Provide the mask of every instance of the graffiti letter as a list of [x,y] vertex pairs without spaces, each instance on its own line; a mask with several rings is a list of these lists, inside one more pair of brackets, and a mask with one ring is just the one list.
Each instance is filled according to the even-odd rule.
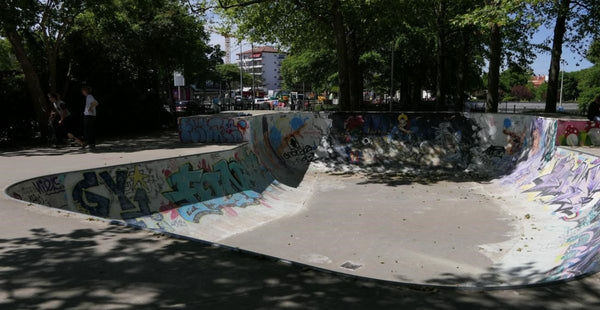
[[[87,172],[83,174],[84,179],[77,183],[74,188],[72,193],[72,197],[75,203],[79,204],[82,207],[89,212],[89,214],[96,216],[105,217],[109,217],[109,207],[110,203],[109,199],[85,190],[88,188],[98,186],[98,181],[95,172]],[[95,206],[87,204],[86,201],[90,203],[95,204]]]

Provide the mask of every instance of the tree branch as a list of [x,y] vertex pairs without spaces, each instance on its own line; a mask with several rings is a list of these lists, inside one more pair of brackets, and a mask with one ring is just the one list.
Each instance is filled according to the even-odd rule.
[[222,0],[217,0],[217,5],[213,6],[209,6],[199,9],[195,9],[193,4],[192,4],[190,0],[187,0],[189,6],[191,11],[196,14],[200,13],[204,13],[209,10],[216,9],[220,9],[227,10],[233,8],[249,6],[255,4],[266,2],[270,2],[274,0],[250,0],[242,2],[235,3],[229,4]]

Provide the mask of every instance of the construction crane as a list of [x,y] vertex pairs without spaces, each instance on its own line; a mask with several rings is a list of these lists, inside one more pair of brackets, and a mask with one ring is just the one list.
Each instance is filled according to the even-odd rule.
[[225,47],[224,45],[225,51],[225,58],[224,62],[227,64],[231,64],[231,39],[228,33],[227,33],[212,26],[207,26],[208,31],[215,33],[224,37],[225,41]]

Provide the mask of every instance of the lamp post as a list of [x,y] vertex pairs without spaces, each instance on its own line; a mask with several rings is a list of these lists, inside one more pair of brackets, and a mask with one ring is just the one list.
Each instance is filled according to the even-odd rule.
[[239,43],[240,53],[240,84],[239,86],[241,103],[243,104],[243,70],[242,65],[243,67],[242,52],[242,42],[240,39]]
[[251,109],[254,110],[255,98],[255,79],[254,60],[254,46],[252,42],[251,45],[251,60],[252,64],[251,68],[252,76],[252,96]]
[[561,75],[561,85],[560,89],[559,106],[562,111],[562,103],[563,95],[564,77],[564,70],[563,68]]

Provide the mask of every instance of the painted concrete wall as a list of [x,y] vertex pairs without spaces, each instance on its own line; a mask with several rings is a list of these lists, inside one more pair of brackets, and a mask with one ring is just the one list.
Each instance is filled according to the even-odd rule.
[[[410,169],[403,172],[460,171],[485,173],[495,178],[499,191],[515,191],[527,197],[556,222],[562,242],[556,246],[561,255],[552,258],[553,267],[537,276],[539,282],[569,278],[598,270],[600,239],[600,158],[556,148],[558,121],[551,119],[528,116],[476,114],[360,113],[323,114],[298,112],[227,119],[207,118],[203,120],[187,119],[189,131],[182,130],[182,140],[211,142],[244,142],[232,150],[45,176],[21,182],[7,189],[10,196],[23,200],[100,217],[123,219],[134,225],[166,231],[201,239],[215,241],[299,211],[305,199],[310,198],[312,182],[304,175],[312,159],[316,159],[336,169],[342,164],[361,168]],[[506,266],[518,264],[507,255]],[[211,132],[202,137],[201,130]]]
[[[298,211],[311,192],[305,188],[297,189],[310,162],[311,156],[327,126],[320,129],[314,127],[320,124],[327,124],[327,120],[319,121],[310,113],[287,113],[289,114],[249,118],[225,118],[187,119],[194,124],[216,126],[203,128],[195,127],[193,133],[216,131],[205,137],[224,143],[247,141],[231,150],[190,156],[72,172],[41,177],[19,183],[8,188],[8,194],[18,199],[62,209],[105,218],[122,219],[134,225],[179,233],[201,239],[218,240],[254,227],[271,220]],[[250,127],[255,131],[255,137],[250,139]],[[182,133],[184,137],[199,137]],[[223,133],[236,133],[227,137]]]
[[[230,211],[233,207],[241,208],[261,205],[264,200],[263,192],[274,192],[279,184],[267,170],[260,163],[248,145],[242,145],[232,150],[198,155],[87,170],[48,176],[22,182],[9,188],[8,193],[15,198],[76,212],[107,218],[127,220],[137,222],[136,218],[153,214],[160,217],[162,213],[178,213],[184,221],[199,222],[202,217],[208,214],[222,214]],[[169,227],[160,227],[170,231],[174,230]]]
[[249,140],[248,134],[250,125],[247,117],[239,117],[234,114],[217,114],[219,115],[182,117],[178,119],[178,125],[180,141],[184,143],[240,143]]
[[[333,161],[339,164],[349,164],[362,166],[381,167],[410,170],[414,173],[420,173],[445,170],[446,172],[464,170],[492,177],[508,174],[519,161],[526,159],[531,148],[542,143],[549,156],[554,152],[555,121],[528,116],[493,114],[464,114],[390,113],[337,113],[331,115],[332,123],[331,133],[323,146],[326,152],[319,153],[323,161]],[[538,122],[544,122],[552,125],[548,132],[539,133],[535,128]]]
[[576,120],[558,120],[558,131],[556,139],[557,145],[574,146],[600,146],[600,122]]
[[560,254],[555,258],[556,266],[546,272],[544,280],[548,281],[571,278],[577,276],[598,271],[600,240],[600,158],[559,148],[547,162],[534,157],[520,164],[513,174],[504,177],[501,181],[506,187],[515,187],[519,191],[527,196],[529,200],[537,202],[544,206],[544,210],[553,216],[555,221],[563,222],[571,224],[568,230],[563,232],[562,244],[554,245],[560,249]]

